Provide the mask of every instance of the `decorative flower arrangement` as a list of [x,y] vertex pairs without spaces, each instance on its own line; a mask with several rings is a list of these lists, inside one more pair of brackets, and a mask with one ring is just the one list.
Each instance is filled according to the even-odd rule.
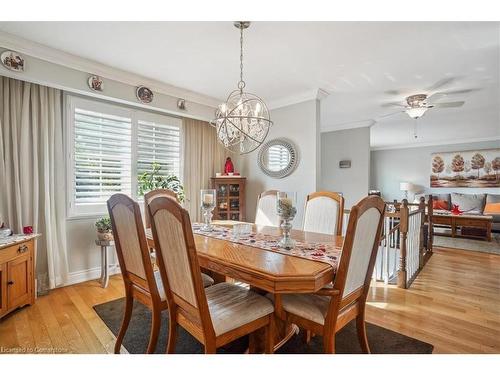
[[97,236],[99,240],[104,241],[112,241],[113,239],[112,227],[111,222],[109,217],[103,217],[95,222],[95,226],[97,230]]
[[292,219],[296,216],[297,211],[296,207],[293,206],[292,199],[288,198],[279,198],[277,202],[278,203],[278,207],[277,211],[279,216],[284,219]]
[[295,241],[291,238],[291,234],[292,222],[297,212],[294,202],[296,201],[296,197],[295,193],[288,192],[277,192],[276,210],[281,220],[280,226],[282,230],[282,237],[278,243],[279,247],[289,250],[295,248]]

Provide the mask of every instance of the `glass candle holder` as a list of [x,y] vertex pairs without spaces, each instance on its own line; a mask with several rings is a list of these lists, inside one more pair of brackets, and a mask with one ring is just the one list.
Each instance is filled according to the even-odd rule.
[[281,220],[280,226],[282,230],[282,238],[279,240],[278,245],[281,248],[287,249],[291,249],[295,247],[295,241],[291,238],[290,234],[292,226],[292,222],[297,212],[296,205],[296,193],[292,192],[278,192],[277,195],[276,205],[277,213]]
[[201,196],[200,197],[202,214],[204,218],[204,224],[202,225],[201,230],[206,231],[212,231],[212,225],[211,223],[213,214],[211,213],[215,207],[216,201],[216,193],[215,189],[202,189],[200,192]]

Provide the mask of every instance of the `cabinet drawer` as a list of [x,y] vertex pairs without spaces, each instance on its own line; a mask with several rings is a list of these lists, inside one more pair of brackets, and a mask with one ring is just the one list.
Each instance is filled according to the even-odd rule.
[[4,263],[24,254],[32,252],[33,248],[33,241],[31,240],[29,241],[13,245],[6,248],[0,250],[0,263]]

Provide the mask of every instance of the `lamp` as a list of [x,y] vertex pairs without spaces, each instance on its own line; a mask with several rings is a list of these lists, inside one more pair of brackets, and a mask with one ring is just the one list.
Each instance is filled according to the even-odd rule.
[[404,198],[407,199],[408,199],[408,190],[409,192],[412,188],[412,184],[408,182],[401,182],[400,185],[400,191],[403,191],[404,193]]
[[243,154],[252,152],[260,146],[266,138],[269,131],[269,127],[273,124],[270,118],[269,110],[263,100],[257,96],[248,92],[244,91],[246,84],[243,78],[243,30],[250,26],[250,22],[246,21],[239,21],[234,23],[234,26],[240,30],[240,80],[238,83],[237,89],[231,92],[225,102],[220,105],[216,112],[216,118],[210,123],[216,127],[218,140],[228,149]]

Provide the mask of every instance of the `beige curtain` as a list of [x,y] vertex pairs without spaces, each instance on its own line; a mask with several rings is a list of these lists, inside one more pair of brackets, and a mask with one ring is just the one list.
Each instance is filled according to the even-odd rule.
[[65,168],[63,146],[62,101],[61,91],[46,87],[0,76],[0,223],[2,221],[17,233],[22,233],[23,226],[33,226],[35,232],[43,235],[37,241],[37,274],[39,288],[48,287],[53,288],[66,282],[68,270],[66,247],[65,208]]
[[184,118],[183,123],[184,151],[183,182],[186,195],[185,207],[189,212],[192,221],[201,221],[200,203],[200,189],[210,188],[210,178],[215,176],[215,172],[222,172],[226,156],[226,149],[218,142],[215,129],[206,122]]

